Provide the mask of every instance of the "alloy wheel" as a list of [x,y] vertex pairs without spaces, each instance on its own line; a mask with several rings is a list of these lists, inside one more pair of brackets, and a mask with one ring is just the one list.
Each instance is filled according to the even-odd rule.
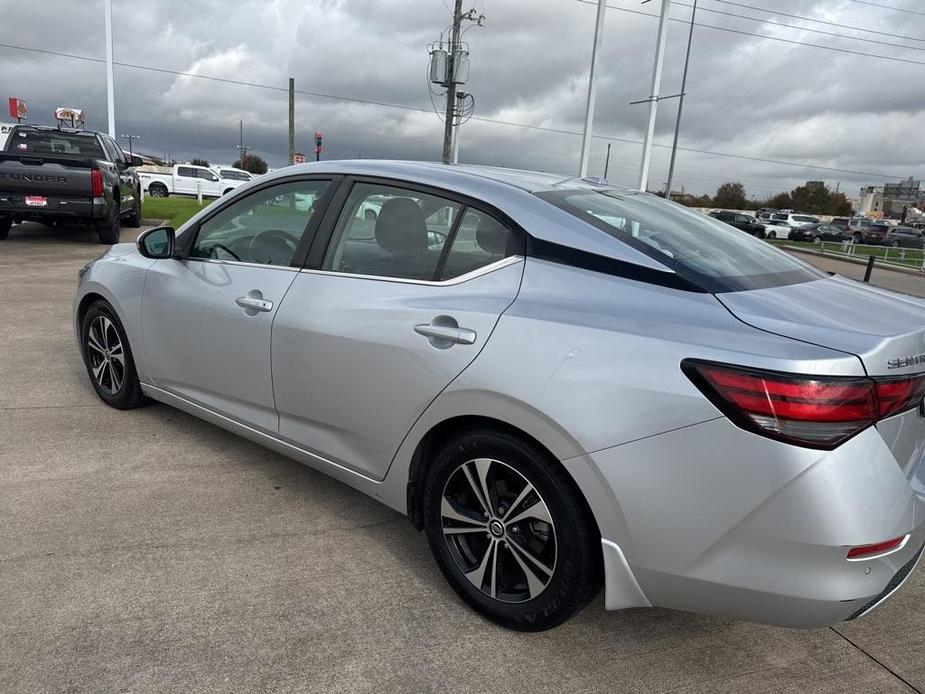
[[441,499],[441,523],[444,539],[457,566],[466,578],[485,595],[505,603],[519,603],[534,599],[548,587],[556,569],[557,543],[555,529],[547,504],[529,480],[511,466],[495,459],[479,458],[462,463],[447,479]]
[[121,388],[124,381],[126,372],[125,355],[119,334],[113,322],[107,316],[96,316],[90,325],[87,336],[86,345],[86,352],[92,376],[100,390],[110,395],[116,394]]

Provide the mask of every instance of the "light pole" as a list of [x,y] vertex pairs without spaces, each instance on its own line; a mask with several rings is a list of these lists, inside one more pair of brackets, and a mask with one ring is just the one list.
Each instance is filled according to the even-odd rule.
[[129,133],[127,134],[122,134],[120,137],[128,140],[129,148],[129,152],[130,156],[133,156],[133,139],[140,139],[140,135]]
[[644,140],[642,158],[640,169],[640,179],[639,188],[643,193],[647,189],[652,143],[654,136],[655,125],[665,47],[667,36],[667,19],[670,6],[670,0],[662,0],[659,22],[655,60],[653,70],[651,88],[649,99],[649,117]]
[[108,133],[113,139],[116,135],[114,107],[114,86],[113,53],[112,14],[112,0],[104,0],[105,30],[106,71],[107,77],[107,104],[108,126]]
[[596,96],[595,85],[595,76],[599,58],[598,49],[602,40],[606,7],[606,0],[598,0],[594,37],[592,47],[592,53],[588,87],[585,118],[581,149],[579,177],[587,177],[590,154],[590,145]]
[[670,199],[674,173],[683,106],[686,90],[686,85],[695,21],[697,6],[697,0],[693,0],[690,26],[681,86],[673,142],[671,152],[666,194],[666,199]]

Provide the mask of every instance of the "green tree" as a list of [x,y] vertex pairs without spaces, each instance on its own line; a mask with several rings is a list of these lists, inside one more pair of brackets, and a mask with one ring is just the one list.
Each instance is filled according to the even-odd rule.
[[774,209],[789,209],[793,208],[793,204],[790,193],[779,193],[768,200],[764,206]]
[[744,185],[739,182],[728,182],[720,185],[713,200],[713,206],[726,209],[744,209],[748,204]]
[[195,158],[190,161],[190,165],[205,167],[209,167],[209,163],[205,160],[200,158]]
[[243,163],[239,160],[233,163],[233,167],[242,169],[251,173],[259,175],[267,173],[268,166],[265,160],[261,157],[257,155],[245,155]]
[[828,212],[834,216],[850,216],[853,212],[853,206],[844,193],[839,192],[834,194],[832,197],[832,202]]

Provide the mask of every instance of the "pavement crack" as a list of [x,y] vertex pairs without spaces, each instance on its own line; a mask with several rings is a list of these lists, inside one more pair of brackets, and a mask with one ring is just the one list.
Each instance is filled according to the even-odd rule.
[[923,694],[922,691],[880,660],[839,631],[833,627],[827,627],[833,632],[843,639],[853,647],[865,655],[917,694]]

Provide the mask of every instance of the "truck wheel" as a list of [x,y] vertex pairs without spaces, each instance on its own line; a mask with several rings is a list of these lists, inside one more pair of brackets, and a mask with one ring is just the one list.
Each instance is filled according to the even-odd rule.
[[118,198],[112,202],[109,217],[104,221],[97,223],[97,230],[100,242],[101,243],[110,245],[119,243],[120,233],[120,224],[118,212],[119,206]]
[[7,217],[8,218],[0,218],[0,240],[6,240],[12,225],[12,219]]
[[136,195],[131,213],[125,218],[125,224],[127,227],[136,228],[140,227],[142,222],[140,198],[140,194]]
[[152,197],[163,198],[168,197],[168,191],[165,185],[158,183],[153,183],[149,188],[149,193]]

